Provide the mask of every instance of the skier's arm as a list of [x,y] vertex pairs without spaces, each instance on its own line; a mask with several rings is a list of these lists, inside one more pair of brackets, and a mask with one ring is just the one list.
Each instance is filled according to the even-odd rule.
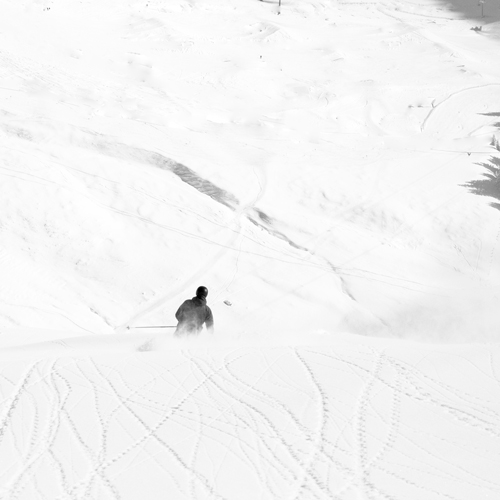
[[210,308],[208,306],[207,308],[207,316],[205,322],[207,330],[210,333],[214,333],[214,322],[212,313]]

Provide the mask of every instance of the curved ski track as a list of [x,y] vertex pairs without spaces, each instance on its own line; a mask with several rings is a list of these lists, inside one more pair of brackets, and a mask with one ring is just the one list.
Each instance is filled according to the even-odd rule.
[[[495,367],[497,355],[486,347],[476,347],[475,358],[485,360],[480,364],[461,354],[431,353],[411,362],[389,349],[379,350],[361,344],[348,348],[283,347],[211,351],[193,350],[137,353],[110,360],[102,356],[35,361],[3,360],[0,381],[0,493],[1,500],[43,498],[62,500],[158,498],[191,499],[345,499],[358,498],[396,500],[494,498],[500,494],[500,482],[494,478],[500,459],[500,383]],[[478,391],[462,378],[475,379],[486,391]],[[447,363],[452,355],[456,364]]]

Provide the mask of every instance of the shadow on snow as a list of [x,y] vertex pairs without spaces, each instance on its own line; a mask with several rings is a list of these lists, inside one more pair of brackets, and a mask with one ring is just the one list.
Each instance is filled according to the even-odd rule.
[[[477,195],[486,196],[493,198],[500,201],[500,157],[493,156],[485,163],[478,163],[487,170],[482,174],[483,178],[481,179],[468,182],[465,186],[473,193]],[[495,137],[491,144],[496,150],[500,152],[500,143]],[[494,202],[490,206],[500,210],[500,203]],[[486,113],[487,116],[500,116],[500,113]],[[500,128],[500,123],[494,124]]]

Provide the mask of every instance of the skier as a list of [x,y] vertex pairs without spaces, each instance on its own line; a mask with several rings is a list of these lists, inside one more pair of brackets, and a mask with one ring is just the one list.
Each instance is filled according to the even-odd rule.
[[196,296],[183,302],[175,314],[178,324],[175,333],[176,335],[189,334],[199,334],[202,329],[204,323],[209,333],[213,333],[213,327],[214,323],[211,309],[208,307],[206,299],[209,290],[203,286],[199,286],[196,291]]

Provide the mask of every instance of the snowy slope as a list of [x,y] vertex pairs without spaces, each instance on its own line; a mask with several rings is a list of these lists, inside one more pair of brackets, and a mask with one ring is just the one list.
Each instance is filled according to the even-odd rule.
[[[464,0],[382,1],[378,2],[283,0],[282,4],[252,0],[80,0],[20,0],[2,3],[0,34],[0,499],[128,499],[143,498],[468,500],[499,498],[500,434],[499,420],[500,176],[500,67],[498,63],[500,6],[489,0],[482,6]],[[202,284],[207,286],[216,324],[216,335],[187,340],[173,338],[171,329],[135,330],[136,326],[175,325],[174,310]]]
[[[498,132],[499,72],[495,32],[470,30],[476,25],[432,2],[403,8],[407,3],[383,2],[379,4],[288,2],[277,17],[276,5],[250,1],[148,2],[19,2],[7,6],[1,27],[2,214],[1,324],[78,329],[82,332],[109,332],[133,319],[143,323],[170,323],[180,294],[189,295],[200,280],[212,289],[212,303],[222,326],[254,334],[265,329],[348,329],[359,333],[378,332],[400,336],[409,330],[430,337],[447,328],[452,339],[464,325],[491,334],[490,306],[497,300],[499,275],[498,216],[485,199],[470,194],[463,184],[480,177],[490,156],[499,154],[489,143]],[[419,328],[422,317],[439,315],[439,310],[451,313]]]
[[127,341],[116,336],[91,337],[77,341],[61,341],[22,350],[9,349],[2,354],[3,377],[0,386],[5,398],[0,422],[2,455],[1,498],[115,499],[160,498],[276,499],[281,498],[308,499],[495,499],[500,493],[498,474],[500,444],[499,347],[480,345],[438,347],[343,336],[306,346],[275,346],[181,345],[172,341],[164,352],[134,352],[134,344],[142,340],[130,334]]

